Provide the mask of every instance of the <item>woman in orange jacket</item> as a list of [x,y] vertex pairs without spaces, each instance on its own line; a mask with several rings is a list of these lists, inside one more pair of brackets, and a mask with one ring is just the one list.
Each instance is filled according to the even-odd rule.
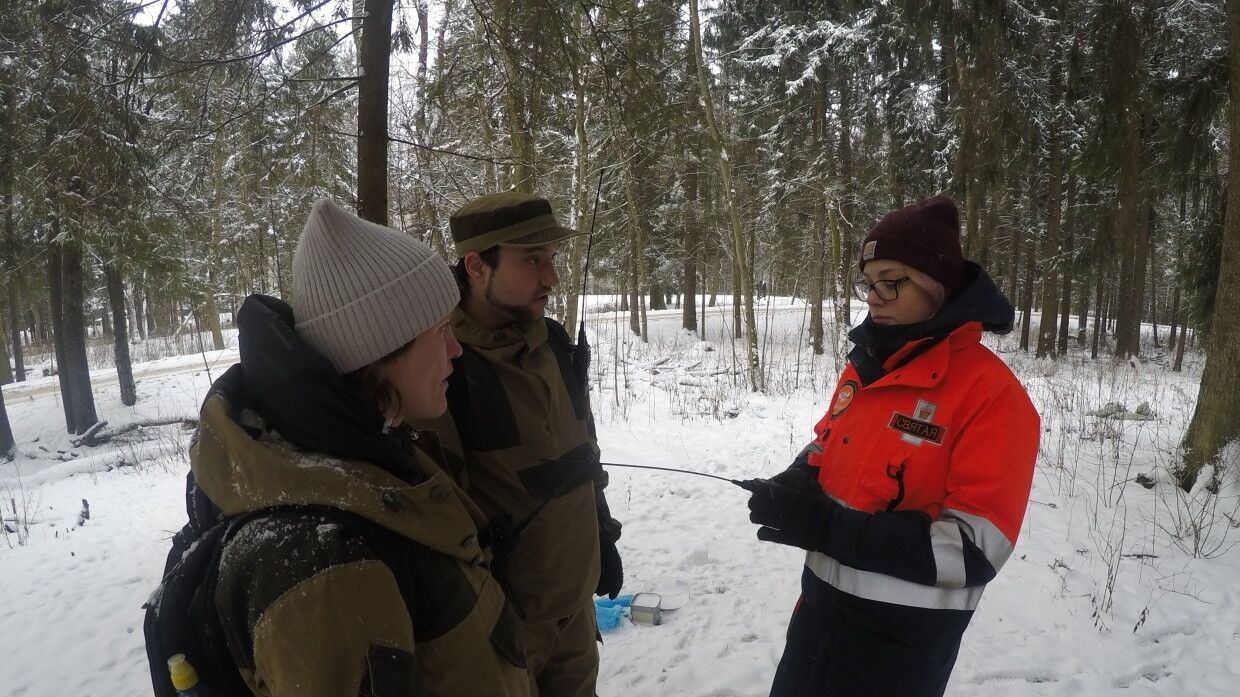
[[1039,417],[1017,378],[980,340],[983,331],[1005,333],[1013,329],[1014,309],[982,268],[961,258],[958,209],[948,197],[937,196],[888,213],[870,230],[863,245],[856,291],[869,307],[869,316],[849,334],[854,345],[827,412],[814,428],[815,437],[789,469],[768,480],[749,480],[751,517],[759,539],[806,549],[801,597],[791,618],[786,647],[774,680],[771,697],[811,695],[938,697],[943,694],[964,633],[984,589],[1012,552],[1026,509],[1039,441]]

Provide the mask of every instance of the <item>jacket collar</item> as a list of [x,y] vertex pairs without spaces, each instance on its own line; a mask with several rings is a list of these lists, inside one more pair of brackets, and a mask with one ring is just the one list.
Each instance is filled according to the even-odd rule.
[[[869,316],[850,331],[849,336],[854,345],[848,356],[863,384],[867,385],[878,380],[888,371],[930,347],[925,342],[938,342],[959,328],[969,323],[977,323],[982,330],[1003,334],[1012,330],[1015,313],[1014,308],[982,268],[975,263],[965,261],[965,283],[946,303],[935,316],[923,322],[906,325],[890,326],[877,326]],[[892,363],[892,357],[901,356],[903,360]]]
[[409,456],[396,433],[383,433],[384,420],[375,403],[355,381],[340,375],[330,363],[296,333],[292,309],[281,300],[253,294],[245,300],[238,312],[240,365],[223,376],[212,386],[212,392],[224,392],[232,409],[251,408],[293,445],[302,450],[371,462],[401,477],[417,477],[408,467]]
[[548,332],[545,321],[541,318],[533,322],[518,324],[512,324],[496,329],[485,328],[458,306],[453,313],[451,321],[458,341],[477,350],[504,355],[522,355],[533,351],[547,342]]
[[[944,379],[950,367],[951,353],[980,343],[982,332],[982,322],[967,322],[953,331],[944,339],[925,338],[909,342],[889,358],[884,365],[885,374],[866,388],[872,388],[892,386],[902,386],[918,388],[928,388],[936,386]],[[922,353],[906,361],[907,357],[920,349]],[[932,342],[929,347],[921,349],[926,342]]]
[[197,485],[225,515],[232,516],[273,507],[304,506],[330,507],[350,512],[437,551],[471,562],[481,554],[475,538],[462,541],[461,531],[485,525],[484,516],[441,468],[429,457],[415,450],[409,451],[408,465],[419,476],[403,478],[363,460],[340,458],[295,447],[252,409],[235,409],[223,392],[212,392],[203,405],[196,442],[191,449],[191,467]]

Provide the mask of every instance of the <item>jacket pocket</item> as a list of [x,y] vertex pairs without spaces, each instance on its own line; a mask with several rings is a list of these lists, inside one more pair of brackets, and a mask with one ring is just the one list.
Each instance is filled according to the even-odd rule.
[[528,689],[528,674],[525,668],[525,653],[521,638],[521,626],[513,614],[503,591],[492,578],[486,576],[478,590],[477,601],[468,616],[450,631],[431,640],[417,643],[415,650],[422,679],[434,695],[504,695],[521,694]]
[[424,695],[422,684],[414,654],[400,649],[377,645],[370,645],[367,654],[367,675],[361,686],[359,697],[407,697]]
[[527,669],[525,648],[521,636],[522,629],[514,612],[510,601],[506,599],[490,635],[491,644],[500,655],[518,668]]
[[893,453],[885,458],[881,458],[871,466],[867,467],[860,478],[860,490],[863,500],[857,502],[860,508],[868,512],[891,511],[896,510],[905,501],[907,494],[907,477],[910,459],[903,453]]

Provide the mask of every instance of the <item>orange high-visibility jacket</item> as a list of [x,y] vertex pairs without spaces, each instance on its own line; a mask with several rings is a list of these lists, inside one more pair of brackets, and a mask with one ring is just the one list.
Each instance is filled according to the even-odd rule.
[[933,609],[974,610],[984,587],[1011,554],[1026,510],[1039,442],[1040,419],[1020,382],[998,357],[980,343],[982,324],[970,321],[901,366],[902,361],[919,347],[920,341],[911,342],[888,359],[886,375],[864,387],[851,362],[840,378],[828,410],[814,430],[823,452],[810,455],[809,464],[819,468],[818,480],[824,491],[845,506],[866,513],[893,512],[892,516],[873,515],[834,555],[810,551],[805,564],[819,579],[844,592],[870,600]]

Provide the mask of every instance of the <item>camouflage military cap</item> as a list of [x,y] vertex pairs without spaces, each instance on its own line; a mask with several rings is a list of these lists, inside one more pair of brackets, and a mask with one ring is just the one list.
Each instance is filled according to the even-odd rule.
[[512,191],[484,195],[470,201],[451,215],[450,226],[458,257],[463,257],[470,252],[481,252],[500,244],[521,247],[538,247],[567,239],[584,233],[561,226],[556,219],[547,200],[532,194]]

